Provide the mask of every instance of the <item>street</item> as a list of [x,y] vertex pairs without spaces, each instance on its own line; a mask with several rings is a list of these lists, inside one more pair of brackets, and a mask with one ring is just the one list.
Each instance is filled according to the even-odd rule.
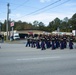
[[48,49],[42,51],[41,49],[32,48],[28,47],[25,47],[25,44],[13,44],[3,43],[1,44],[0,55],[0,75],[76,75],[76,49],[70,50],[69,49],[69,48],[62,50],[58,49],[54,50]]

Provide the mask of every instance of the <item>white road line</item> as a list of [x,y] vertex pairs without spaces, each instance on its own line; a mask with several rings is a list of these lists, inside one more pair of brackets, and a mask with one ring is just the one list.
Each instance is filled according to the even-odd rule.
[[36,60],[40,60],[51,59],[59,59],[61,57],[57,56],[55,57],[45,57],[33,58],[28,58],[16,59],[19,61],[26,60],[24,61]]

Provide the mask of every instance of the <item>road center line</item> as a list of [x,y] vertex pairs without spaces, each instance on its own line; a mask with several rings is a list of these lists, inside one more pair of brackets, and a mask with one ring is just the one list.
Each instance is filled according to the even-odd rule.
[[16,59],[19,61],[26,60],[24,61],[36,60],[40,60],[51,59],[59,59],[61,57],[57,56],[53,56],[55,57],[42,57],[32,58],[28,58]]

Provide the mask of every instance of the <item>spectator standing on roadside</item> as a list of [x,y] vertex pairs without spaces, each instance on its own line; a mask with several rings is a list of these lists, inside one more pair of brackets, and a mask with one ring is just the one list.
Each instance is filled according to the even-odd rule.
[[2,34],[1,40],[2,38],[2,44],[4,41],[4,36]]

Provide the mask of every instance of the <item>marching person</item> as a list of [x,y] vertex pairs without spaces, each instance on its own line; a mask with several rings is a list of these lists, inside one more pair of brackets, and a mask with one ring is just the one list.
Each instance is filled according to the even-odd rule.
[[52,40],[52,49],[53,51],[56,47],[55,46],[55,37],[53,35]]
[[26,47],[29,46],[30,48],[30,38],[28,36],[27,39]]
[[45,41],[44,40],[46,39],[42,38],[41,41],[41,50],[45,50],[46,49],[45,46]]
[[58,35],[56,35],[55,40],[56,48],[59,48],[60,46]]
[[0,49],[1,47],[1,42],[0,44]]
[[72,49],[73,49],[73,36],[70,36],[69,43],[69,48]]
[[67,46],[67,39],[66,35],[63,35],[63,38],[64,48],[68,47]]
[[60,39],[60,49],[64,49],[64,41],[62,36]]
[[40,49],[40,41],[38,37],[36,40],[36,45],[37,49]]
[[32,48],[36,48],[35,47],[36,40],[35,37],[32,37],[31,46]]

